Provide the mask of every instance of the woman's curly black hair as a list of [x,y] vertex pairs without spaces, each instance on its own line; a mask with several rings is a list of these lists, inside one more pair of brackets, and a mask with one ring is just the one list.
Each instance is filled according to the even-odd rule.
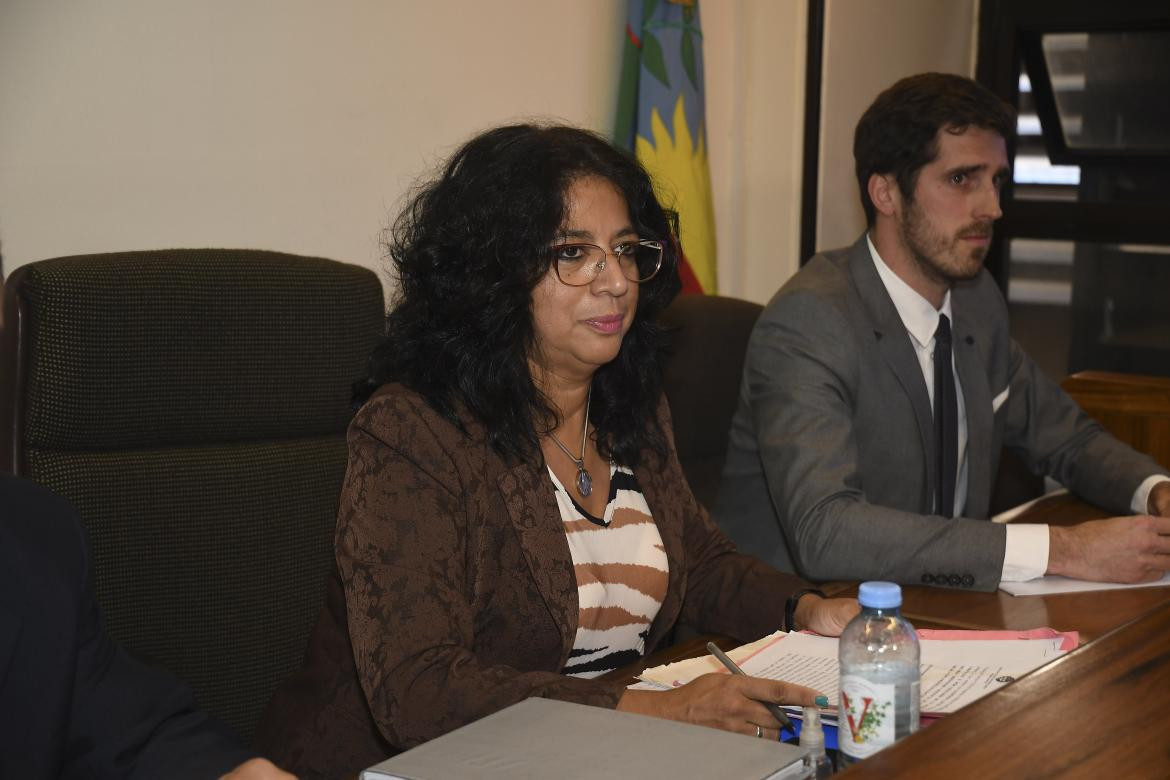
[[664,452],[664,438],[654,416],[661,389],[661,361],[667,337],[655,318],[680,290],[677,266],[677,217],[658,203],[648,174],[632,156],[594,133],[568,126],[523,124],[496,128],[474,137],[452,156],[435,179],[421,186],[396,220],[388,243],[398,288],[387,318],[387,335],[371,356],[368,378],[356,388],[359,401],[387,382],[398,381],[424,396],[433,408],[460,426],[464,410],[485,426],[496,451],[527,459],[539,456],[539,438],[557,426],[559,414],[536,386],[528,368],[535,341],[530,295],[551,266],[549,249],[565,218],[567,189],[578,177],[597,176],[610,181],[624,197],[639,237],[664,242],[663,266],[653,279],[641,285],[636,315],[616,358],[599,369],[593,379],[590,413],[601,455],[631,467],[643,451]]

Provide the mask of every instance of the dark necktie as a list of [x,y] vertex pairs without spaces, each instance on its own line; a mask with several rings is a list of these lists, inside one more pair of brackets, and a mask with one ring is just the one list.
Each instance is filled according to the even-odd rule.
[[951,333],[949,319],[941,314],[935,336],[935,343],[933,355],[934,367],[934,410],[937,486],[935,493],[937,502],[936,513],[946,517],[953,517],[954,510],[958,446],[957,402],[952,363]]

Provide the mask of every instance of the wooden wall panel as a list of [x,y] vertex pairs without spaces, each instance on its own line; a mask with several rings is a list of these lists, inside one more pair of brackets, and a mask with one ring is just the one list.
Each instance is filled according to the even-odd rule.
[[1122,441],[1151,456],[1164,467],[1170,469],[1170,378],[1092,371],[1087,371],[1068,376],[1061,385],[1086,412]]

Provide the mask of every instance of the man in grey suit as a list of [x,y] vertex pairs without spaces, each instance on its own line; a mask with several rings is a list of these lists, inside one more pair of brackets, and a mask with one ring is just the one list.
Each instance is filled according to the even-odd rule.
[[[853,246],[817,255],[776,294],[763,313],[751,337],[715,518],[744,551],[813,579],[884,579],[992,591],[1001,580],[1024,580],[1049,572],[1084,579],[1133,582],[1157,579],[1170,569],[1170,484],[1165,469],[1111,437],[1035,366],[1010,337],[1005,301],[982,264],[1000,208],[999,191],[1008,174],[1006,141],[1013,136],[1015,117],[1009,106],[969,79],[943,74],[923,74],[902,80],[878,96],[857,125],[853,152],[869,229]],[[1034,472],[1048,474],[1093,503],[1126,515],[1065,528],[987,523],[995,467],[1004,446],[1014,449]]]

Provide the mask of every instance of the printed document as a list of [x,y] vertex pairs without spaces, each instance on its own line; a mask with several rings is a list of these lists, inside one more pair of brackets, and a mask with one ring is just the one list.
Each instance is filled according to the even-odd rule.
[[[952,712],[1028,673],[1063,654],[1066,636],[1027,639],[963,639],[959,640],[921,639],[921,711],[923,715],[938,715]],[[837,638],[795,633],[778,632],[754,643],[733,650],[728,653],[748,675],[785,681],[811,687],[826,694],[835,709],[838,692],[838,642]],[[716,659],[706,656],[646,670],[641,676],[642,680],[663,688],[681,685],[705,673],[725,671]]]

